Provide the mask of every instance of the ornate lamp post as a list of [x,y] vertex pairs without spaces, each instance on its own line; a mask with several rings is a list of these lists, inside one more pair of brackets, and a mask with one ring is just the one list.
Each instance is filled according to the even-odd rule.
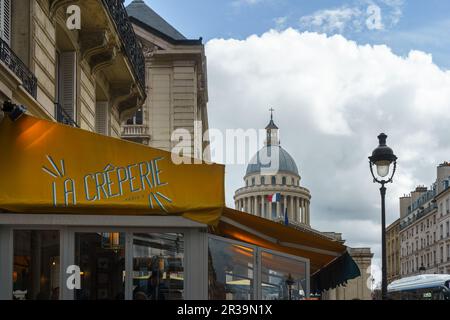
[[[381,292],[383,300],[387,299],[387,270],[386,247],[386,242],[385,201],[386,189],[385,184],[393,182],[393,177],[396,171],[397,159],[392,149],[386,145],[387,134],[382,133],[378,136],[379,142],[379,146],[373,151],[372,156],[369,157],[370,166],[370,170],[374,180],[374,182],[381,184],[380,192],[381,196],[382,234],[382,281]],[[376,166],[376,175],[374,172],[373,167]],[[393,170],[389,169],[393,164]]]

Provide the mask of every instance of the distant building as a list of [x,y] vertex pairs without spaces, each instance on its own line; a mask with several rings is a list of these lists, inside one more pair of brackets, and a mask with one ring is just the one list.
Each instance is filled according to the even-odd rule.
[[446,162],[437,167],[437,177],[430,189],[422,186],[417,187],[410,195],[400,198],[400,219],[399,234],[401,245],[400,251],[401,276],[404,277],[422,273],[436,274],[439,273],[450,273],[450,207],[449,203],[450,199],[450,164]]
[[[281,147],[279,140],[279,129],[275,124],[272,116],[269,123],[266,127],[266,141],[265,145],[253,158],[247,168],[246,174],[244,178],[245,183],[245,187],[237,190],[234,197],[235,207],[238,210],[243,211],[272,220],[280,218],[284,218],[285,208],[287,210],[289,221],[296,224],[310,226],[310,202],[311,196],[309,190],[300,185],[301,178],[295,161],[292,157],[285,149]],[[278,193],[280,197],[279,201],[271,202],[267,198],[274,195]],[[267,161],[263,161],[273,159],[278,161],[278,163]],[[271,166],[278,168],[272,170]]]
[[388,284],[400,278],[400,246],[399,231],[400,219],[398,219],[386,228],[386,234],[387,256],[387,272]]
[[[279,136],[279,129],[275,123],[272,115],[269,123],[266,127],[266,137],[265,146],[253,157],[248,166],[244,178],[245,186],[235,191],[235,209],[281,223],[286,223],[285,213],[287,213],[288,223],[290,227],[319,235],[325,238],[344,243],[341,233],[329,232],[322,232],[311,228],[310,203],[311,195],[309,190],[301,185],[301,177],[296,163],[292,156],[280,145]],[[351,280],[345,285],[322,293],[322,299],[329,300],[350,300],[354,299],[371,300],[371,287],[369,282],[370,272],[366,272],[370,268],[373,255],[370,248],[349,248],[349,253],[360,269],[361,276]],[[279,197],[273,201],[274,196]],[[275,165],[276,160],[278,160],[278,165]]]
[[[145,59],[145,79],[148,98],[142,107],[135,114],[122,124],[121,137],[128,140],[144,144],[152,147],[169,151],[179,142],[171,138],[174,131],[181,128],[193,136],[195,131],[202,138],[208,127],[207,104],[208,100],[207,79],[207,67],[204,46],[201,39],[188,39],[155,12],[143,0],[133,0],[126,9],[138,38],[141,43]],[[185,141],[188,151],[183,155],[199,157],[193,150],[193,140]],[[209,144],[208,137],[198,142],[203,151]],[[209,161],[209,154],[207,154],[205,159]]]

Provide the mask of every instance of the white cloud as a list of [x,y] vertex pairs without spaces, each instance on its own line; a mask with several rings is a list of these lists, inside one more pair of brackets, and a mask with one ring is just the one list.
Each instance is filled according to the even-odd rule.
[[239,6],[246,5],[250,5],[250,6],[258,4],[265,1],[266,0],[234,0],[233,2],[232,0],[232,5],[237,7]]
[[283,17],[278,17],[273,19],[274,22],[277,30],[285,29],[288,18],[287,16],[281,16]]
[[314,30],[320,30],[324,32],[331,33],[336,32],[343,33],[349,25],[349,23],[353,22],[355,27],[359,27],[360,25],[358,20],[362,13],[358,8],[354,7],[352,8],[343,6],[345,7],[333,9],[329,9],[321,10],[317,11],[311,15],[304,16],[300,18],[300,25],[303,27],[310,27]]
[[[433,63],[431,55],[415,50],[405,57],[397,56],[386,46],[359,45],[339,35],[328,37],[324,34],[302,33],[290,28],[282,32],[271,31],[259,36],[252,36],[242,41],[231,39],[214,39],[207,43],[210,103],[209,108],[210,126],[216,128],[264,128],[268,121],[270,105],[275,107],[275,121],[281,129],[281,144],[297,160],[303,184],[312,192],[312,225],[324,231],[342,232],[350,244],[370,246],[379,254],[380,204],[378,185],[371,183],[367,157],[377,145],[377,136],[381,131],[389,134],[388,143],[400,158],[394,184],[388,186],[387,201],[388,223],[398,218],[398,197],[410,191],[418,184],[432,184],[437,165],[450,157],[450,72],[442,70]],[[231,207],[234,191],[243,185],[244,166],[227,166],[227,202]]]
[[309,15],[301,17],[299,21],[300,27],[304,30],[333,33],[359,32],[363,30],[385,30],[387,26],[390,28],[398,24],[402,15],[402,11],[404,4],[404,0],[357,0],[350,4],[346,4],[336,8],[330,8],[319,10]]

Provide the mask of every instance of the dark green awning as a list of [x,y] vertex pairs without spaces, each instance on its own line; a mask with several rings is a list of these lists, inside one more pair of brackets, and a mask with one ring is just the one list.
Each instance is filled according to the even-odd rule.
[[311,285],[310,290],[312,294],[319,294],[326,290],[333,289],[341,285],[345,285],[350,280],[358,277],[362,274],[358,266],[348,252],[339,257],[329,264],[311,276]]

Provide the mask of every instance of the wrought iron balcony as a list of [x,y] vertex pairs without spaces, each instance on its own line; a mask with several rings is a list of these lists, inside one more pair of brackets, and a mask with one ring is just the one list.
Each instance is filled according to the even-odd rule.
[[142,49],[139,44],[125,8],[122,0],[102,0],[116,26],[118,32],[122,42],[122,49],[126,54],[134,70],[135,76],[138,80],[144,93],[145,91],[145,61]]
[[27,92],[36,99],[37,93],[37,79],[35,76],[22,61],[11,49],[7,43],[2,39],[0,37],[0,59],[18,78],[22,81],[22,85]]
[[58,122],[67,125],[75,127],[79,127],[75,121],[73,119],[62,107],[59,103],[55,103],[55,117],[57,121]]

